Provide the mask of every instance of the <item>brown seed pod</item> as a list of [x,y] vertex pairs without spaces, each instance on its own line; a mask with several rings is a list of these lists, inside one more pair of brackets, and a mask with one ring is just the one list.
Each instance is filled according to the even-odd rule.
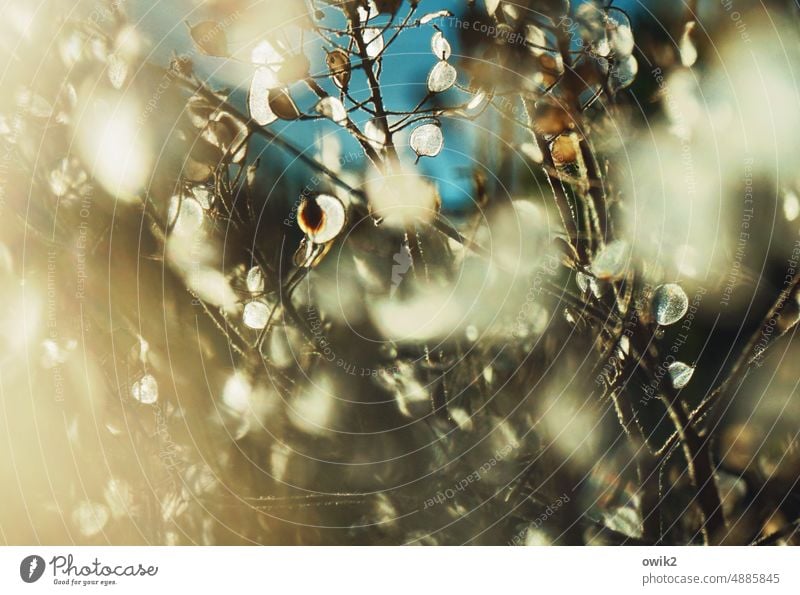
[[336,85],[340,88],[346,90],[351,77],[351,65],[349,55],[343,50],[338,48],[326,54],[326,62],[330,73]]
[[395,14],[402,4],[402,0],[376,0],[375,3],[378,9],[379,13],[386,14]]
[[286,120],[297,120],[300,116],[299,110],[286,88],[274,88],[269,91],[268,100],[269,106],[273,113],[281,119]]
[[542,77],[542,82],[547,86],[551,86],[555,84],[562,73],[563,69],[559,62],[553,54],[544,51],[538,58]]
[[558,135],[574,127],[574,124],[566,110],[559,106],[547,101],[541,101],[536,104],[535,109],[533,125],[536,132],[540,134],[549,135]]
[[547,52],[543,52],[538,58],[540,66],[543,70],[549,71],[555,74],[559,73],[558,64],[557,60],[553,54]]
[[201,135],[193,139],[191,146],[191,157],[198,161],[215,167],[222,159],[224,151],[213,139],[212,133],[204,131]]
[[576,162],[578,152],[577,139],[572,135],[559,135],[553,142],[551,146],[551,151],[555,165],[564,165]]
[[602,82],[600,69],[595,59],[582,59],[574,68],[577,76],[586,87],[592,87],[601,83]]
[[199,161],[190,156],[187,156],[183,166],[181,174],[186,180],[194,182],[204,182],[211,176],[215,168],[213,164]]

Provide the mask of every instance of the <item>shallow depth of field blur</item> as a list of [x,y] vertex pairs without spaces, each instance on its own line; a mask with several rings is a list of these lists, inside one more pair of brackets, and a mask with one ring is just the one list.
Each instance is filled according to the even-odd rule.
[[0,19],[0,544],[467,544],[520,545],[797,544],[800,539],[800,352],[795,337],[800,308],[800,9],[794,0],[684,0],[1,0]]

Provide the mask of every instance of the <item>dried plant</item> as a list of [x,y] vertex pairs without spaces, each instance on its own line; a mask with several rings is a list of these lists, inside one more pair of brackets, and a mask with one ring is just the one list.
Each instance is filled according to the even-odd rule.
[[[797,32],[774,22],[797,19],[789,1],[731,15],[725,4],[693,2],[630,15],[613,2],[381,0],[303,0],[174,2],[185,23],[161,40],[148,31],[147,10],[133,1],[78,4],[46,0],[53,11],[28,22],[23,1],[3,26],[4,95],[0,102],[3,314],[0,380],[8,438],[4,451],[2,533],[9,542],[197,544],[795,544],[799,515],[796,377],[790,365],[798,316],[798,179],[794,177],[797,91],[791,84],[798,51]],[[764,67],[759,84],[726,68]],[[166,57],[162,46],[176,38],[187,44]]]

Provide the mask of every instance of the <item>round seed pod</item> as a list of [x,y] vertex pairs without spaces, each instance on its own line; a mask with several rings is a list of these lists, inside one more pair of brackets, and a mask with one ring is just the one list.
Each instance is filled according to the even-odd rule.
[[343,50],[338,48],[326,54],[326,61],[330,74],[335,84],[342,89],[347,89],[351,76],[351,65],[349,55]]
[[340,200],[333,196],[325,194],[320,194],[303,199],[298,209],[298,224],[310,241],[316,244],[324,244],[331,241],[337,237],[344,227],[346,220],[346,212],[344,206]]

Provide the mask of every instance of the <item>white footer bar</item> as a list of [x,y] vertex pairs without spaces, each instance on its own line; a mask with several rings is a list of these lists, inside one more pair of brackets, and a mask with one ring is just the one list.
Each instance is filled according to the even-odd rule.
[[280,547],[0,547],[0,593],[23,594],[97,592],[116,594],[167,593],[169,589],[201,589],[202,593],[258,588],[257,593],[309,593],[331,595],[398,595],[443,593],[492,594],[503,588],[515,593],[545,593],[568,588],[570,593],[589,588],[588,593],[672,593],[676,589],[705,594],[800,593],[800,550],[789,548],[651,548],[635,547],[601,548],[554,547],[546,548],[428,547],[296,548]]

